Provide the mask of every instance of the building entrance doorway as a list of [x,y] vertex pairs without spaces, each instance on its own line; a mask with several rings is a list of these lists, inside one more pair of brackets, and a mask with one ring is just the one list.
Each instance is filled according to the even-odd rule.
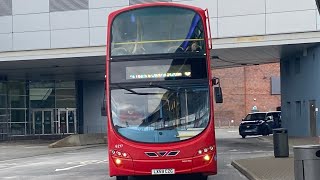
[[76,109],[74,108],[64,108],[60,109],[56,109],[56,118],[54,122],[54,132],[57,134],[72,134],[76,133]]
[[63,109],[33,109],[32,111],[33,123],[34,134],[40,135],[40,134],[44,135],[49,134],[72,134],[76,133],[76,109],[74,108],[70,109],[66,108],[61,108]]
[[53,110],[51,109],[35,109],[32,111],[33,123],[34,134],[52,134],[53,130],[52,126],[53,122]]

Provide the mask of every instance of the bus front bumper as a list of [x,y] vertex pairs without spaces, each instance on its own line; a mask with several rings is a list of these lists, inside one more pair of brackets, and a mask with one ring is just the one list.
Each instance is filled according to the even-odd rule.
[[116,164],[114,159],[113,161],[111,166],[115,166],[110,169],[110,176],[139,176],[150,175],[173,174],[188,174],[199,173],[208,175],[212,175],[217,174],[217,160],[216,162],[217,157],[212,154],[204,154],[200,155],[191,158],[175,159],[155,159],[141,160],[121,159],[122,164]]

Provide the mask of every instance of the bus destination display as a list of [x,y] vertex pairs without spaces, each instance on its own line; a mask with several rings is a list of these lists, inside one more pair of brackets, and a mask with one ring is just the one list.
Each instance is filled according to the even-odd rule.
[[155,79],[174,78],[178,77],[181,78],[187,78],[191,77],[191,65],[154,65],[152,66],[142,66],[126,67],[126,78],[127,80],[140,79]]

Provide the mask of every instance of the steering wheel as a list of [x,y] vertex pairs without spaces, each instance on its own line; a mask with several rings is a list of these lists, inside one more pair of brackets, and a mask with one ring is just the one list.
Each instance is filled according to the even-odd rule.
[[183,52],[185,50],[180,46],[173,46],[169,48],[168,48],[167,52],[169,53],[173,53],[177,51],[179,51]]
[[122,47],[117,47],[119,48],[114,48],[111,52],[112,55],[127,55],[128,53],[127,49],[126,49]]

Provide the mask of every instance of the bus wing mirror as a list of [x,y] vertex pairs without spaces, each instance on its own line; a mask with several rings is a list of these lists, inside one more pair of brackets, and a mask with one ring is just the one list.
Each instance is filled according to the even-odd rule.
[[214,89],[215,99],[216,103],[223,103],[223,97],[222,90],[220,86],[216,87],[214,87]]

